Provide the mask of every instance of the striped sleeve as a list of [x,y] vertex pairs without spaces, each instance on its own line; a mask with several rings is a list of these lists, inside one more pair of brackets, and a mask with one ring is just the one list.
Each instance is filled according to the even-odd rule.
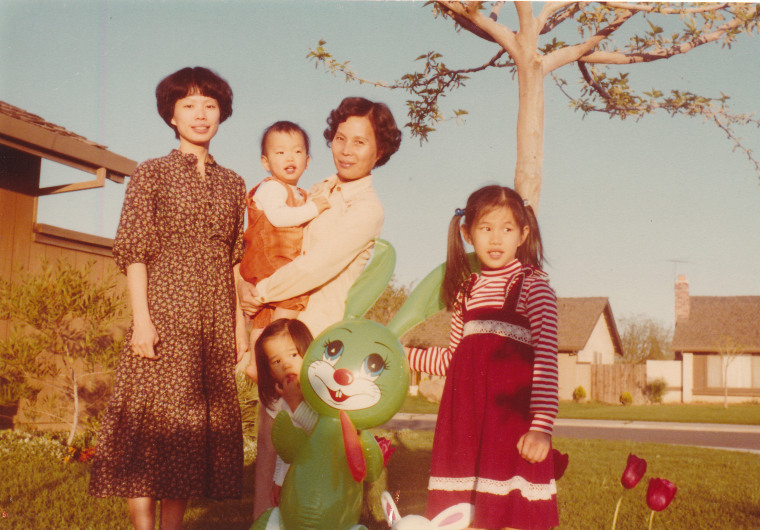
[[534,360],[530,412],[534,415],[530,430],[552,434],[554,421],[558,412],[558,335],[556,295],[545,278],[534,276],[524,293],[524,303],[530,323],[534,350]]
[[407,354],[411,370],[426,373],[433,375],[445,376],[447,372],[452,356],[462,338],[463,332],[462,304],[460,302],[452,315],[450,329],[449,346],[446,348],[440,347],[418,348],[410,348]]

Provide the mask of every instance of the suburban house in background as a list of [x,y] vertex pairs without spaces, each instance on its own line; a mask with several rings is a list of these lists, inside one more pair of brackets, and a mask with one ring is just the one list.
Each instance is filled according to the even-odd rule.
[[[20,266],[34,271],[45,257],[52,262],[60,258],[78,265],[95,261],[94,274],[104,274],[107,267],[114,267],[111,253],[112,239],[95,236],[37,223],[38,197],[46,195],[103,187],[107,179],[120,184],[136,168],[136,162],[110,151],[105,147],[17,107],[0,101],[0,257],[0,278],[12,281]],[[66,185],[40,188],[43,159],[83,171],[83,178],[95,176],[87,180]],[[0,338],[5,338],[7,331],[7,322],[0,322]]]
[[[80,191],[104,186],[107,180],[121,184],[136,167],[136,162],[112,152],[105,147],[17,107],[0,101],[0,279],[13,282],[22,270],[36,272],[45,259],[52,264],[60,259],[76,266],[94,263],[90,273],[96,281],[116,271],[112,256],[112,239],[64,229],[36,222],[39,197],[50,194]],[[82,172],[82,181],[49,187],[41,187],[41,175],[48,162],[55,164],[62,164]],[[16,412],[16,405],[0,408],[0,428],[7,428],[13,425],[11,419]],[[7,339],[9,331],[9,322],[0,320],[0,339]],[[23,423],[25,419],[23,411],[19,410],[16,419]],[[125,285],[123,275],[117,275],[117,281]],[[42,403],[45,396],[44,390],[39,396]]]
[[[604,297],[591,297],[587,298],[558,298],[559,398],[565,400],[572,399],[575,388],[582,385],[591,398],[604,400],[604,396],[595,396],[595,387],[602,393],[611,382],[606,382],[607,378],[619,379],[619,374],[610,376],[599,372],[597,368],[603,365],[614,366],[617,356],[622,356],[622,345],[608,299]],[[405,344],[419,347],[440,346],[448,346],[450,312],[442,311],[410,331],[401,338]],[[418,384],[422,378],[420,374],[413,374],[411,384]],[[620,393],[612,389],[612,399],[616,401]]]
[[[672,345],[677,363],[662,374],[668,384],[668,401],[697,402],[724,401],[724,368],[726,377],[728,401],[737,402],[760,398],[760,296],[690,296],[689,283],[684,275],[679,275],[675,284],[675,329]],[[652,371],[665,361],[648,361],[649,380],[653,377]]]
[[[607,379],[620,379],[620,374],[602,374],[599,370],[593,369],[602,365],[612,366],[616,363],[617,357],[623,355],[622,344],[608,298],[604,297],[558,298],[558,350],[559,372],[559,398],[565,400],[572,399],[574,390],[579,386],[583,387],[590,398],[608,401],[611,399],[602,399],[602,394],[608,392],[599,386],[609,387],[611,385],[625,387],[625,391],[633,392],[624,381],[607,381]],[[620,392],[614,390],[610,393],[615,402],[619,396]]]

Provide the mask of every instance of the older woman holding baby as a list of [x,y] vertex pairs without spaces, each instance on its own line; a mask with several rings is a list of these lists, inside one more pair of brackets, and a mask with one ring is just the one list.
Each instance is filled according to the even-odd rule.
[[297,318],[307,324],[314,336],[342,318],[348,291],[368,261],[375,240],[380,234],[384,219],[383,208],[372,185],[372,170],[385,164],[399,148],[401,136],[390,111],[386,105],[357,97],[345,98],[329,116],[324,136],[332,152],[337,173],[315,185],[310,191],[310,195],[327,195],[330,207],[308,224],[304,232],[301,255],[255,285],[239,281],[238,288],[242,309],[252,315],[264,304],[279,301],[309,292],[308,306]]
[[[239,281],[238,288],[241,309],[252,315],[264,304],[309,293],[307,308],[298,316],[316,336],[330,325],[342,319],[348,292],[368,261],[376,238],[380,235],[384,219],[383,208],[372,185],[372,170],[385,164],[399,148],[402,136],[388,107],[384,104],[357,97],[346,98],[329,115],[324,136],[332,152],[336,173],[313,187],[309,194],[327,195],[330,207],[308,224],[304,232],[301,255],[255,285]],[[257,468],[255,517],[269,504],[267,496],[258,494],[271,478],[268,453],[272,445],[260,445]],[[259,434],[260,444],[270,444],[271,418],[262,413]]]

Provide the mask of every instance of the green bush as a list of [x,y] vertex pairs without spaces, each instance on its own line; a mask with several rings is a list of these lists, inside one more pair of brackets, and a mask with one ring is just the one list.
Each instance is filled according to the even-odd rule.
[[627,405],[631,405],[633,401],[633,397],[632,396],[629,392],[622,392],[619,399],[622,405],[627,406]]
[[238,400],[241,411],[241,417],[246,464],[251,463],[255,461],[257,448],[256,444],[259,401],[257,384],[252,382],[242,371],[235,371]]
[[54,266],[44,261],[36,273],[19,269],[19,282],[0,281],[0,319],[9,321],[10,334],[0,343],[0,404],[7,405],[26,398],[34,403],[26,411],[31,422],[50,423],[65,422],[70,428],[67,444],[71,445],[82,421],[97,414],[106,407],[109,384],[106,378],[116,367],[123,339],[118,323],[125,317],[126,293],[117,288],[114,276],[93,280],[93,262],[81,268],[60,259]]
[[664,378],[660,377],[648,383],[645,388],[645,394],[648,400],[652,403],[662,403],[665,392],[667,387],[667,383]]
[[579,402],[583,400],[587,397],[587,395],[586,391],[583,386],[578,386],[573,392],[573,399],[574,401]]

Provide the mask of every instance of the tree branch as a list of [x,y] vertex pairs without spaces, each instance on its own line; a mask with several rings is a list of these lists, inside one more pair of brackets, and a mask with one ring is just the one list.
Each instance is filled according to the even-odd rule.
[[614,2],[607,2],[606,5],[612,8],[638,12],[654,12],[664,14],[696,14],[721,10],[726,8],[730,5],[728,3],[716,4],[710,4],[698,7],[690,8],[673,8],[659,7],[651,3],[637,4]]
[[544,64],[546,74],[564,65],[580,60],[581,57],[588,57],[589,52],[595,48],[604,40],[617,30],[635,14],[631,11],[621,14],[612,22],[597,32],[583,43],[558,49],[546,55]]
[[574,2],[569,4],[565,2],[547,2],[544,6],[541,12],[537,18],[538,25],[542,28],[540,34],[544,34],[549,32],[554,28],[576,13],[580,9],[579,2]]
[[[760,174],[760,161],[753,156],[752,150],[744,145],[741,139],[734,133],[733,125],[753,125],[760,128],[760,119],[745,115],[738,115],[730,114],[724,103],[717,107],[712,99],[699,97],[693,94],[687,94],[675,92],[673,97],[659,102],[651,99],[644,104],[619,104],[602,85],[596,81],[583,63],[577,62],[578,66],[586,82],[605,102],[605,108],[599,108],[589,103],[576,100],[564,89],[564,84],[552,73],[555,82],[562,93],[575,104],[576,109],[585,112],[599,112],[611,115],[642,117],[657,110],[662,110],[667,112],[672,116],[680,114],[692,117],[699,116],[714,123],[734,145],[734,150],[740,150],[754,166],[756,173]],[[643,101],[637,97],[627,101]]]
[[107,371],[93,372],[88,372],[77,375],[75,378],[77,380],[81,378],[91,377],[101,375],[111,374],[115,372],[115,370],[105,370]]
[[[699,46],[716,41],[726,34],[744,23],[744,19],[740,17],[735,17],[734,19],[721,26],[712,32],[693,39],[685,43],[664,49],[655,50],[650,52],[636,52],[632,53],[601,51],[596,51],[588,53],[579,58],[578,60],[589,63],[600,64],[631,64],[651,62],[656,60],[667,59],[674,56],[686,53]],[[760,6],[757,6],[755,11],[760,13]]]
[[519,49],[515,33],[506,26],[497,22],[493,18],[485,16],[477,10],[468,9],[462,2],[446,0],[437,0],[437,4],[443,8],[460,26],[478,36],[487,40],[494,42],[503,48],[514,58],[516,53]]
[[604,87],[597,83],[595,79],[592,77],[584,63],[580,61],[576,61],[576,62],[583,77],[587,84],[593,88],[603,99],[610,103],[611,97]]

